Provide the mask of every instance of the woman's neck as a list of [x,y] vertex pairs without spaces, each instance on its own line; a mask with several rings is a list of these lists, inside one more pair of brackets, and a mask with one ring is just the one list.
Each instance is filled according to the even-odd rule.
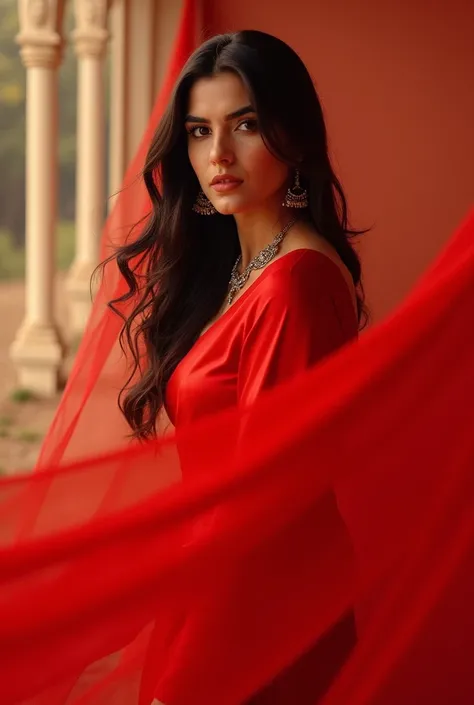
[[293,213],[286,208],[281,207],[280,209],[273,209],[254,211],[239,214],[235,216],[242,257],[241,268],[245,268],[254,257],[258,255],[260,251],[268,245],[293,217]]

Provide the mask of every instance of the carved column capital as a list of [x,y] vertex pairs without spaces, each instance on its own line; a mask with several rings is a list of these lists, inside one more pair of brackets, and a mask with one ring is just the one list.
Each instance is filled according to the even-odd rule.
[[61,60],[63,43],[62,32],[62,26],[64,6],[64,0],[18,0],[20,31],[16,38],[17,43],[21,46],[20,53],[24,64],[27,68],[34,67],[56,68]]
[[108,9],[110,4],[109,0],[74,0],[74,8],[76,23],[76,28],[72,33],[72,37],[75,44],[76,54],[80,57],[92,57],[101,58],[105,53],[109,36],[107,28]]

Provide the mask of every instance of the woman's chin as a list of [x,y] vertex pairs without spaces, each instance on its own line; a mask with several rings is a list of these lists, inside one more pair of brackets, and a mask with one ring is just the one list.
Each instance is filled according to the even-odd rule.
[[243,210],[237,204],[233,203],[220,203],[215,205],[216,210],[222,215],[236,215]]
[[219,202],[213,204],[217,211],[222,215],[232,215],[234,216],[245,212],[249,210],[249,204],[244,202],[240,199],[230,198],[226,198],[224,199],[220,199]]

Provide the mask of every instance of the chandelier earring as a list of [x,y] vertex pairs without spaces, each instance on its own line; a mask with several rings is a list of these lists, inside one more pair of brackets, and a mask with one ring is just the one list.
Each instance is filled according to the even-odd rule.
[[207,216],[213,215],[217,213],[217,211],[201,189],[199,192],[195,202],[192,207],[192,210],[196,213],[200,215]]
[[295,173],[295,178],[293,186],[289,187],[282,205],[288,208],[297,208],[299,209],[308,207],[308,191],[300,185],[300,174],[297,169]]

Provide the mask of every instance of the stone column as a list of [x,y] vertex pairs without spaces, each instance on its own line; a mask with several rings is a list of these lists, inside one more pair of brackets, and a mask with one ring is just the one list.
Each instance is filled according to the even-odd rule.
[[110,10],[111,50],[110,82],[109,139],[109,182],[108,186],[109,200],[109,211],[113,208],[118,193],[122,185],[126,167],[126,141],[127,137],[126,116],[126,51],[127,39],[126,0],[114,0]]
[[74,0],[76,27],[72,34],[78,60],[77,166],[76,203],[76,246],[75,259],[68,277],[71,334],[78,336],[82,333],[87,322],[91,306],[90,283],[91,275],[98,262],[99,243],[106,208],[105,99],[104,62],[108,38],[107,24],[108,0]]
[[17,370],[19,385],[41,395],[51,396],[57,391],[63,354],[63,348],[53,312],[54,296],[54,280],[55,230],[57,218],[57,162],[58,140],[57,116],[58,100],[57,73],[61,58],[62,43],[61,32],[64,1],[60,0],[19,0],[20,31],[17,40],[21,48],[20,53],[27,72],[26,115],[26,307],[25,318],[11,348],[11,355]]
[[167,1],[158,3],[154,0],[142,0],[138,3],[133,0],[127,0],[126,5],[126,22],[127,26],[126,49],[126,60],[127,142],[126,146],[127,150],[126,158],[128,163],[134,156],[139,146],[148,123],[155,99],[154,86],[154,77],[155,71],[154,61],[155,17],[159,4],[162,6],[162,13],[168,12],[171,3]]

